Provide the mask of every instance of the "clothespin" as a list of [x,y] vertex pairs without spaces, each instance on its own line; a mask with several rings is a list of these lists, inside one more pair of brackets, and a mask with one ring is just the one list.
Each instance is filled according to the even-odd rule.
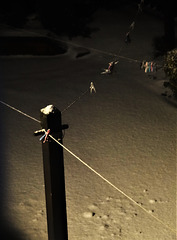
[[142,12],[142,8],[141,4],[142,3],[138,4],[138,12]]
[[50,129],[48,129],[43,136],[39,139],[40,141],[44,138],[43,144],[44,143],[47,141],[48,136],[50,132]]
[[91,94],[93,90],[96,94],[96,89],[92,81],[90,84],[90,92]]
[[133,21],[130,26],[130,30],[133,30],[135,25],[135,22]]
[[41,135],[44,131],[45,133],[45,129],[41,129],[34,132],[35,137],[36,136]]
[[130,43],[131,41],[130,36],[130,32],[127,32],[126,35],[125,41],[126,43]]

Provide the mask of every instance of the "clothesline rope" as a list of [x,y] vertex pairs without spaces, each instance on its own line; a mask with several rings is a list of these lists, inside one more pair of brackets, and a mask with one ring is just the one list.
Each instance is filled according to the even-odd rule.
[[61,111],[62,115],[64,111],[65,112],[67,110],[80,99],[88,92],[88,89],[78,97],[70,104],[63,110]]
[[[141,60],[131,58],[120,55],[112,52],[108,52],[103,50],[98,49],[86,46],[72,42],[60,39],[61,38],[48,36],[47,37],[47,38],[56,40],[56,41],[68,44],[69,45],[73,46],[87,49],[91,51],[96,52],[107,55],[115,57],[119,57],[126,60],[134,62],[138,63],[136,62],[139,62],[140,64]],[[46,37],[46,35],[43,34],[38,32],[28,30],[20,29],[13,27],[10,28],[15,29],[22,32],[22,31],[25,32],[36,34],[36,33],[41,36]],[[119,52],[120,54],[120,49]]]
[[1,103],[6,106],[19,113],[39,123],[40,123],[40,121],[33,117],[27,114],[12,106],[2,101],[0,101],[0,103]]
[[[167,228],[172,232],[176,234],[176,230],[171,227],[155,216],[146,209],[143,207],[132,198],[129,196],[124,192],[113,184],[103,176],[91,167],[80,158],[76,155],[70,150],[53,137],[50,133],[49,136],[49,137],[64,149],[68,152],[74,157],[98,176],[112,187],[123,195],[140,208],[145,212],[148,214],[157,221]],[[2,101],[0,101],[0,103],[1,103],[15,111],[39,123],[40,123],[40,121],[23,112],[16,108]]]

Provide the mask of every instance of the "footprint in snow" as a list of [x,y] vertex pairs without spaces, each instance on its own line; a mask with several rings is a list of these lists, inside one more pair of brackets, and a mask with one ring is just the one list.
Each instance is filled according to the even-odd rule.
[[154,204],[158,202],[157,201],[156,199],[150,199],[149,202],[150,204]]
[[87,211],[89,212],[84,212],[83,215],[84,218],[91,218],[96,214],[93,212]]
[[91,218],[95,216],[96,212],[98,209],[97,205],[96,204],[92,204],[88,206],[88,208],[89,210],[83,213],[84,218]]

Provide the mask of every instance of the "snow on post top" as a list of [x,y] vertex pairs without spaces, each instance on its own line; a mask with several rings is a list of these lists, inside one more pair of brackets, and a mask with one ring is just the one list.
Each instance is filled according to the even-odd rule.
[[53,105],[49,105],[47,106],[44,108],[43,108],[40,110],[43,114],[48,115],[54,111],[54,106]]

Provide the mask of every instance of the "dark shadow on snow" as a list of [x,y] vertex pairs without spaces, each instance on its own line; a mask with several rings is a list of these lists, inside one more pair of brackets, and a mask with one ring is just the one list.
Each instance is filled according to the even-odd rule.
[[173,96],[170,95],[169,97],[168,94],[164,93],[164,95],[162,92],[161,96],[162,94],[163,101],[167,103],[169,105],[175,108],[177,108],[177,99]]
[[[154,58],[165,55],[169,50],[166,44],[165,37],[163,36],[157,36],[153,38],[152,47],[153,45],[153,52]],[[175,39],[175,46],[177,46],[177,39]]]
[[1,223],[3,221],[4,223],[0,225],[0,239],[3,240],[26,240],[27,238],[26,234],[22,233],[21,231],[14,227],[13,228],[13,224],[8,223],[10,224],[5,223],[2,219],[0,219]]
[[13,36],[9,37],[5,36],[6,37],[0,37],[0,55],[52,55],[63,54],[67,51],[67,47],[65,44],[55,40],[45,37],[24,37],[18,36],[20,37]]

